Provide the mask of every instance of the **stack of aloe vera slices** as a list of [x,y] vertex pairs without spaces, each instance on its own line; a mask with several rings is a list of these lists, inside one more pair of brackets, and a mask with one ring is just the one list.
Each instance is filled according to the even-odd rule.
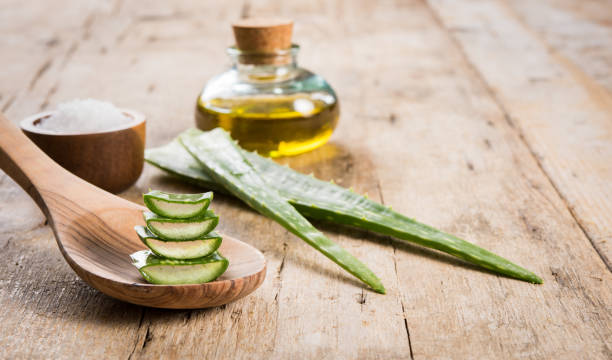
[[[474,244],[409,218],[350,190],[297,172],[258,155],[240,148],[223,129],[218,128],[207,132],[189,128],[167,145],[145,151],[145,160],[151,164],[186,181],[209,189],[234,195],[264,215],[271,218],[300,237],[332,260],[379,292],[384,292],[382,285],[370,270],[337,245],[326,239],[302,217],[323,220],[373,231],[441,251],[502,275],[533,283],[542,283],[542,279],[534,273]],[[336,250],[335,255],[321,247],[321,241]],[[284,203],[289,203],[296,213],[287,208]]]
[[213,211],[208,209],[213,196],[212,192],[200,194],[174,194],[153,190],[143,195],[144,203],[150,211],[142,213],[147,226],[136,226],[135,230],[141,240],[149,249],[140,251],[131,255],[134,264],[148,282],[156,284],[196,284],[212,281],[224,273],[230,263],[217,251],[222,242],[221,236],[213,231],[218,223],[218,218]]

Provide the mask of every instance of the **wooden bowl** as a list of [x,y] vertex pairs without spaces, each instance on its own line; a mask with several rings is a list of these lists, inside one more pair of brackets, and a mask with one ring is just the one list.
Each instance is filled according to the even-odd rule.
[[124,190],[133,184],[139,177],[142,171],[144,162],[145,134],[146,123],[144,115],[130,110],[121,110],[124,114],[133,120],[122,127],[106,131],[93,133],[61,134],[42,129],[39,125],[46,118],[50,117],[55,111],[42,112],[24,119],[20,124],[22,130],[28,138],[32,141],[51,158],[64,168],[81,178],[109,192],[116,193]]

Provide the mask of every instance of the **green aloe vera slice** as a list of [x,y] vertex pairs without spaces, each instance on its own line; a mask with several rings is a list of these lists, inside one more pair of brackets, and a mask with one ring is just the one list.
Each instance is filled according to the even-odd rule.
[[168,193],[157,190],[153,190],[143,195],[144,204],[153,212],[160,216],[165,217],[179,219],[195,217],[202,215],[207,209],[213,197],[213,193],[209,192],[200,194],[176,194]]
[[172,241],[178,241],[193,240],[203,236],[214,230],[218,223],[218,217],[211,210],[207,210],[204,214],[198,217],[183,219],[174,219],[162,217],[152,212],[143,212],[145,221],[149,230],[163,240]]
[[384,287],[376,275],[365,265],[341,247],[329,239],[315,228],[288,203],[284,198],[280,196],[272,186],[268,186],[256,171],[244,157],[240,149],[225,130],[218,128],[208,132],[182,135],[180,140],[189,152],[194,156],[213,179],[224,186],[228,191],[262,214],[273,219],[295,235],[299,237],[350,273],[370,286],[373,290],[382,293],[386,292]]
[[[416,243],[423,246],[439,250],[503,275],[534,283],[542,283],[542,279],[531,272],[501,257],[471,243],[411,219],[365,197],[332,183],[319,180],[310,176],[299,173],[264,157],[242,150],[243,154],[266,182],[270,184],[304,216],[311,218],[349,225],[395,237],[399,239]],[[182,147],[177,138],[165,146],[146,150],[145,157],[147,162],[180,178],[203,187],[221,192],[221,185],[213,180],[191,155]],[[201,134],[200,130],[188,129],[181,136]]]
[[217,233],[213,232],[194,240],[176,241],[170,241],[164,240],[155,235],[147,228],[143,226],[136,226],[135,229],[142,242],[158,256],[174,259],[191,259],[203,257],[209,255],[218,249],[221,245],[222,239]]
[[225,272],[230,262],[216,251],[209,256],[186,260],[177,260],[160,257],[149,250],[142,250],[130,255],[133,263],[148,283],[156,284],[166,284],[170,285],[187,284],[199,284],[209,282],[216,279]]

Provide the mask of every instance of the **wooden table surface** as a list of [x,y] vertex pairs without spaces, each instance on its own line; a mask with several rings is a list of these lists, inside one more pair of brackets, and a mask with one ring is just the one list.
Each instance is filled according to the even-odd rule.
[[[372,293],[286,230],[229,197],[216,196],[213,205],[222,218],[220,229],[261,249],[269,263],[266,282],[251,296],[219,308],[193,311],[172,311],[138,307],[109,298],[84,284],[63,260],[43,216],[26,194],[0,171],[0,357],[11,359],[83,358],[322,359],[460,359],[611,359],[612,355],[612,2],[604,1],[541,0],[492,1],[159,1],[1,0],[0,7],[0,109],[13,121],[73,98],[94,97],[145,113],[148,118],[147,147],[162,145],[193,123],[194,99],[206,80],[229,64],[223,49],[232,42],[229,22],[241,16],[280,14],[296,19],[294,40],[302,46],[299,63],[326,77],[338,92],[342,109],[340,124],[329,144],[310,153],[282,161],[294,168],[355,189],[408,215],[479,244],[536,272],[545,280],[540,286],[496,276],[444,255],[385,237],[316,222],[323,231],[369,265],[383,279],[388,295]],[[120,195],[137,203],[148,188],[187,192],[199,190],[175,181],[148,165],[136,185]]]

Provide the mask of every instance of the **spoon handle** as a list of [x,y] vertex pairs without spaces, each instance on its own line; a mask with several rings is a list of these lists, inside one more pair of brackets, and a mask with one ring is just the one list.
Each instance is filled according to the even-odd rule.
[[51,159],[30,140],[10,121],[0,112],[0,168],[24,189],[32,198],[46,215],[49,215],[47,207],[41,195],[41,189],[52,188],[57,185],[64,183],[67,180],[72,181],[72,175],[57,164]]

